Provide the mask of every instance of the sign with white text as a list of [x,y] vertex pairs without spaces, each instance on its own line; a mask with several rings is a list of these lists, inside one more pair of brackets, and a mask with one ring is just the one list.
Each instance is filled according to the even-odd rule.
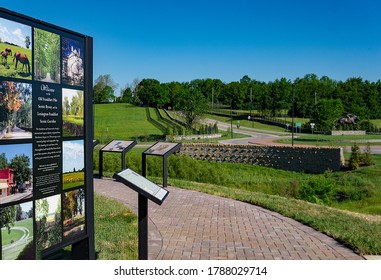
[[[91,157],[93,136],[92,135],[92,38],[69,30],[0,8],[0,229],[0,259],[6,260],[19,259],[41,259],[69,245],[76,247],[89,247],[89,240],[93,240],[93,225],[92,198],[92,170]],[[92,258],[91,249],[73,258]]]

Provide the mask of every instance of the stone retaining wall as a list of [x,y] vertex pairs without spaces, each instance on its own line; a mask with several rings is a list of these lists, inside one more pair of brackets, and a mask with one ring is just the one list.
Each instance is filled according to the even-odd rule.
[[205,144],[185,144],[185,142],[179,152],[182,155],[187,155],[199,160],[205,160],[217,162],[226,162],[254,164],[274,168],[292,171],[311,173],[322,173],[328,170],[336,171],[340,170],[344,163],[343,150],[340,148],[321,148],[281,146],[266,146],[244,145]]
[[366,131],[364,130],[354,130],[346,131],[342,130],[344,131],[331,131],[330,135],[366,135]]

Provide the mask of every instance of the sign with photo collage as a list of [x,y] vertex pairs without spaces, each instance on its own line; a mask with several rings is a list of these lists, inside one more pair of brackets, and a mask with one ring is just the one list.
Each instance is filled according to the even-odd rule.
[[[92,38],[0,8],[0,229],[0,260],[25,259],[41,259],[48,254],[80,240],[89,238],[88,220],[93,213],[87,213],[88,190],[92,190],[92,170],[87,169],[89,155],[86,154],[86,148],[92,140],[92,124],[87,127],[85,119],[92,120],[91,99],[90,95],[92,84]],[[88,150],[92,152],[92,145]]]

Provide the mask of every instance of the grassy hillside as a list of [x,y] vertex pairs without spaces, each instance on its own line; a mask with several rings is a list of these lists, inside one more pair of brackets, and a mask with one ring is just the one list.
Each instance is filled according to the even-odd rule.
[[94,137],[102,143],[106,143],[109,141],[114,139],[119,140],[128,140],[140,138],[155,138],[162,137],[163,133],[157,128],[147,121],[146,112],[145,108],[141,107],[136,107],[130,104],[116,103],[117,104],[112,103],[108,104],[96,104],[94,108],[94,117],[95,115],[94,124]]

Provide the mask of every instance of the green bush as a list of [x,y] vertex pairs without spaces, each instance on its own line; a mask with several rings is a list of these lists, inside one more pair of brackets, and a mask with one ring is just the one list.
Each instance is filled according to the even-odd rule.
[[297,193],[297,198],[314,203],[320,203],[318,204],[326,203],[330,203],[334,197],[335,193],[335,186],[334,181],[328,178],[324,177],[310,177],[307,181],[303,182]]
[[370,145],[371,144],[367,143],[365,151],[362,155],[361,153],[361,163],[365,166],[370,166],[374,164],[373,159],[371,154],[371,150]]
[[360,148],[359,147],[357,144],[354,144],[351,149],[351,155],[349,161],[349,166],[348,166],[350,170],[355,170],[360,166],[361,160]]

